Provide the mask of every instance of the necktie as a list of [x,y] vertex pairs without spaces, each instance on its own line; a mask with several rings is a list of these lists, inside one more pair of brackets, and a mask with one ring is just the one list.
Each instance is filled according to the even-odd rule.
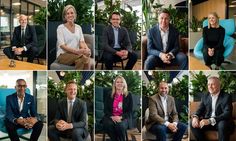
[[25,32],[23,27],[21,30],[21,45],[24,46],[25,46]]
[[69,104],[68,117],[67,121],[70,122],[71,122],[72,116],[73,103],[70,99]]

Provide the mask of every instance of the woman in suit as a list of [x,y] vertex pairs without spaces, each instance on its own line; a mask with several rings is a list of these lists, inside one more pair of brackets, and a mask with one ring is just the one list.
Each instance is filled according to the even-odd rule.
[[75,8],[71,5],[67,5],[64,9],[62,15],[63,20],[64,24],[59,25],[57,29],[57,59],[59,63],[67,65],[71,65],[75,64],[76,69],[81,70],[89,70],[90,68],[90,58],[91,52],[84,40],[84,36],[83,35],[81,26],[75,24],[76,16],[77,16]]
[[133,103],[131,94],[128,93],[128,89],[126,81],[122,76],[117,76],[114,81],[112,88],[112,93],[106,97],[104,105],[104,112],[105,114],[103,118],[103,122],[106,133],[108,133],[109,136],[112,141],[125,141],[126,133],[127,127],[128,129],[128,123],[131,118],[132,114],[132,107]]
[[203,55],[205,63],[210,69],[212,69],[211,65],[214,64],[216,65],[216,68],[214,69],[218,70],[224,60],[224,58],[223,54],[225,50],[225,48],[223,45],[225,33],[225,29],[221,26],[219,24],[219,19],[218,15],[214,12],[208,15],[208,26],[207,26],[203,28]]

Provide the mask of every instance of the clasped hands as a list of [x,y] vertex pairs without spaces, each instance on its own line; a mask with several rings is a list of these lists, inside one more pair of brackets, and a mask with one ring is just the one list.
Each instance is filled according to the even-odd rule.
[[193,129],[194,128],[202,128],[206,125],[209,125],[210,124],[209,119],[202,119],[200,122],[199,119],[197,117],[193,117],[192,122]]
[[172,123],[169,123],[167,127],[171,130],[171,132],[175,133],[175,131],[176,133],[178,129],[176,124]]
[[38,121],[37,118],[33,117],[24,118],[20,117],[21,118],[16,119],[17,124],[19,124],[23,126],[28,129],[32,128],[37,121]]
[[173,59],[172,55],[169,53],[160,53],[160,57],[163,62],[167,64],[170,64],[171,63],[171,59]]
[[86,56],[89,57],[91,56],[91,50],[90,49],[86,47],[87,48],[81,48],[76,51],[77,56],[78,55],[82,55],[81,54]]
[[120,116],[111,116],[111,119],[114,120],[112,121],[116,123],[121,122],[122,117]]
[[212,57],[214,54],[214,48],[208,48],[208,55]]
[[67,123],[67,122],[63,120],[60,120],[56,123],[56,127],[59,131],[63,131],[68,129],[72,129],[73,127],[71,123]]
[[126,50],[119,50],[121,51],[117,51],[116,54],[117,55],[120,57],[122,58],[120,59],[126,59],[128,56],[128,51]]
[[24,50],[24,48],[22,47],[16,48],[16,47],[11,50],[14,51],[14,54],[19,55],[21,55]]

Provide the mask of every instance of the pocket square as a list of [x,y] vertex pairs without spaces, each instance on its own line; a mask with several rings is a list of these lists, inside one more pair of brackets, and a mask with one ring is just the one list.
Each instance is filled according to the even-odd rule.
[[26,104],[31,104],[31,102],[29,102]]

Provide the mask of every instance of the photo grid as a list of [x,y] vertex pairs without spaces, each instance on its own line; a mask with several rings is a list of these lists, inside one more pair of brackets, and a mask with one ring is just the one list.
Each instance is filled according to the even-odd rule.
[[0,0],[0,137],[1,141],[138,141],[149,141],[153,140],[160,141],[236,141],[236,41],[236,28],[235,24],[236,10],[236,0],[230,0],[91,0]]

